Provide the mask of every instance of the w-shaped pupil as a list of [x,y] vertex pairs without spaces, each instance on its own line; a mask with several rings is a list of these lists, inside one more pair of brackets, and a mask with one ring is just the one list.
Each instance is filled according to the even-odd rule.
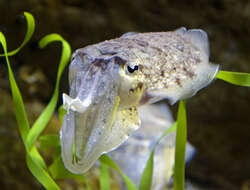
[[132,73],[136,70],[138,70],[138,65],[136,65],[132,68],[129,66],[127,66],[128,71],[131,73]]

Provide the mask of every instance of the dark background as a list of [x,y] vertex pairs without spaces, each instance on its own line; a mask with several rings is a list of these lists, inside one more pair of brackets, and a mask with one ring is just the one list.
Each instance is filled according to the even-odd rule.
[[[37,46],[38,40],[47,33],[60,33],[71,45],[73,50],[108,39],[113,38],[130,31],[146,32],[153,31],[166,31],[175,29],[182,26],[189,28],[201,28],[207,32],[210,40],[211,54],[211,61],[221,65],[222,70],[250,72],[250,0],[244,0],[162,0],[53,0],[0,0],[0,30],[6,35],[9,50],[14,49],[20,44],[24,37],[26,30],[26,24],[22,11],[30,11],[36,19],[36,30],[31,42],[17,55],[11,58],[11,62],[25,101],[29,117],[32,122],[50,98],[55,82],[60,53],[59,43],[52,45],[41,51]],[[246,190],[250,188],[250,89],[231,85],[218,80],[188,101],[187,107],[188,115],[188,140],[198,149],[195,157],[187,167],[187,176],[194,183],[199,185],[201,189],[239,189]],[[26,168],[25,161],[25,151],[19,136],[13,112],[6,66],[1,57],[0,70],[0,182],[1,189],[37,189],[41,188]],[[61,90],[67,92],[68,88],[67,81],[67,72],[65,72],[62,81]],[[58,126],[58,121],[56,117],[49,123],[53,127]]]

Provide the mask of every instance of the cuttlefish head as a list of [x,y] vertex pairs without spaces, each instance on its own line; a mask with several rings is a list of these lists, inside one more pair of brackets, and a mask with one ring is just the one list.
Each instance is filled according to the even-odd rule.
[[[188,31],[183,28],[167,35],[170,39],[172,34],[174,39],[182,39],[175,41],[178,47],[182,46],[183,51],[181,59],[178,58],[177,50],[165,50],[173,56],[165,60],[164,47],[158,44],[161,49],[161,53],[154,57],[150,55],[151,51],[150,47],[144,50],[149,57],[137,52],[137,48],[127,54],[134,54],[136,58],[127,57],[122,54],[110,52],[108,56],[100,56],[100,46],[92,46],[82,49],[77,50],[72,59],[69,70],[70,95],[63,94],[63,103],[67,113],[64,117],[63,124],[60,133],[62,156],[65,167],[72,172],[78,174],[86,172],[96,161],[101,155],[110,151],[116,148],[124,142],[132,132],[138,129],[140,125],[140,120],[138,116],[138,106],[145,104],[152,103],[165,98],[170,100],[172,104],[179,100],[193,96],[196,92],[210,83],[216,75],[219,67],[208,62],[209,54],[206,36],[203,31],[198,30]],[[141,38],[140,33],[136,38]],[[128,40],[134,37],[128,36]]]
[[[64,117],[63,124],[60,133],[61,146],[62,156],[65,167],[73,173],[79,174],[87,171],[96,161],[102,154],[110,151],[117,147],[126,140],[133,131],[139,128],[140,124],[137,109],[143,89],[143,84],[134,77],[128,75],[127,70],[126,61],[117,56],[106,59],[90,59],[79,50],[74,54],[69,70],[70,92],[69,96],[63,93],[64,108],[68,111]],[[135,90],[129,90],[133,88]]]

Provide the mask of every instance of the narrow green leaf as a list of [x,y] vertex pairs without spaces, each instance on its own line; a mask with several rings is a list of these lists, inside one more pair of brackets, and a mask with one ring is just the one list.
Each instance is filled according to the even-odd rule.
[[62,52],[59,66],[57,75],[57,79],[55,89],[52,97],[49,103],[46,107],[45,109],[40,115],[33,125],[28,135],[27,140],[27,146],[30,148],[44,129],[52,116],[55,110],[57,104],[59,92],[59,85],[61,76],[63,71],[70,59],[71,51],[70,45],[59,35],[57,34],[49,34],[42,39],[39,44],[41,48],[43,48],[47,45],[52,42],[59,41],[62,43]]
[[[27,43],[31,38],[34,32],[35,28],[35,22],[34,18],[30,13],[26,12],[24,12],[24,15],[26,19],[27,23],[27,30],[24,40],[20,46],[16,49],[7,53],[8,56],[12,56],[19,52]],[[0,54],[0,58],[2,56],[4,56],[4,54]]]
[[148,160],[145,168],[144,169],[141,179],[139,187],[139,190],[150,190],[152,185],[153,178],[154,162],[154,158],[155,148],[153,148],[152,152],[151,150],[150,156]]
[[174,178],[174,189],[177,190],[184,190],[185,176],[185,151],[186,147],[187,131],[187,125],[186,114],[185,101],[181,100],[179,104],[178,112],[177,117],[177,122],[176,137],[175,156]]
[[140,181],[139,190],[150,190],[152,185],[153,176],[154,162],[154,157],[155,149],[160,142],[164,137],[170,133],[175,131],[176,129],[177,123],[175,122],[172,126],[167,129],[160,137],[155,144],[152,150],[149,158],[145,167]]
[[35,142],[38,137],[44,129],[49,121],[56,107],[57,101],[57,97],[58,93],[54,93],[54,94],[48,105],[46,107],[44,111],[40,114],[38,118],[33,125],[28,135],[26,140],[28,148],[30,149]]
[[63,122],[63,118],[66,113],[66,111],[63,107],[63,105],[61,105],[58,109],[58,113],[60,122],[62,123]]
[[32,157],[32,155],[28,154],[26,156],[26,162],[28,167],[31,172],[36,178],[46,189],[51,190],[60,190],[60,189],[56,183],[54,181],[49,175],[46,170],[39,165]]
[[29,154],[34,162],[38,165],[40,166],[38,167],[44,168],[47,172],[47,167],[45,162],[35,146],[33,146],[29,152],[26,152],[26,154]]
[[29,131],[29,124],[25,110],[22,98],[14,77],[8,58],[6,41],[4,36],[0,31],[0,42],[3,48],[7,64],[9,76],[10,83],[13,99],[15,113],[20,133],[25,146],[27,152],[26,155],[26,160],[28,167],[33,175],[35,176],[42,185],[48,189],[52,189],[59,190],[59,188],[53,180],[49,175],[45,169],[46,169],[46,164],[34,145],[29,149],[28,148],[26,141]]
[[9,61],[7,54],[7,46],[5,36],[0,31],[0,42],[3,48],[5,56],[8,69],[10,84],[13,100],[14,109],[20,133],[23,141],[26,146],[25,141],[29,131],[29,124],[23,102],[20,91],[16,83]]
[[108,165],[107,165],[101,161],[100,162],[100,184],[101,190],[110,190],[110,184],[109,173],[109,169]]
[[119,173],[120,173],[123,178],[125,183],[128,190],[135,190],[137,189],[134,183],[123,173],[111,158],[106,154],[102,155],[99,159],[101,163],[102,162],[104,163],[115,170]]
[[250,87],[250,74],[248,73],[233,72],[225,71],[219,71],[219,72],[216,77],[218,79],[220,79],[232,84],[241,86]]
[[92,190],[91,186],[89,185],[85,177],[83,175],[83,183],[86,185],[87,189],[88,190]]
[[153,146],[156,147],[165,136],[175,131],[176,131],[177,127],[177,122],[174,122],[160,137],[157,141],[155,145]]

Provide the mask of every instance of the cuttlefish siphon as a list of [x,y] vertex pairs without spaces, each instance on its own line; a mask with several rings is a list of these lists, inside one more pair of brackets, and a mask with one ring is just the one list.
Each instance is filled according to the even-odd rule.
[[63,161],[66,168],[73,173],[80,174],[85,172],[90,168],[102,154],[109,152],[123,143],[129,136],[132,133],[140,127],[140,119],[138,115],[138,106],[153,103],[163,99],[168,99],[171,105],[179,100],[188,98],[193,96],[201,89],[209,84],[215,78],[220,66],[209,63],[209,44],[207,34],[203,30],[197,29],[187,30],[183,27],[174,31],[168,32],[144,33],[127,33],[120,37],[115,39],[88,46],[77,50],[72,57],[72,61],[69,68],[69,77],[70,91],[69,96],[63,93],[63,103],[67,113],[64,117],[60,133],[61,147]]

